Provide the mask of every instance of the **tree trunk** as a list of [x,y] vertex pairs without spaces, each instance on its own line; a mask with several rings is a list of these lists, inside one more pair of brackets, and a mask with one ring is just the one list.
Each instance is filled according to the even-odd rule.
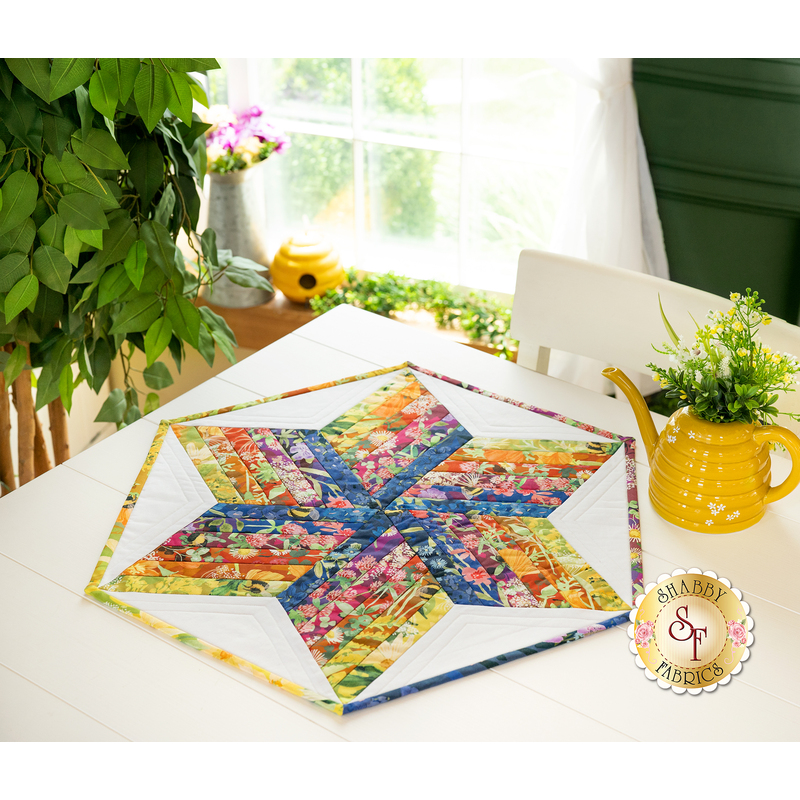
[[69,459],[70,455],[67,420],[66,413],[61,398],[59,397],[48,404],[51,437],[53,446],[55,464],[58,465]]
[[[18,420],[18,463],[19,483],[20,487],[35,478],[34,454],[35,426],[34,417],[34,406],[31,385],[31,370],[23,370],[14,382],[12,389]],[[29,353],[26,361],[30,362]],[[24,345],[27,351],[29,346]]]
[[34,423],[35,427],[34,442],[34,464],[36,477],[37,477],[53,468],[47,448],[38,414],[34,411]]
[[10,438],[11,429],[10,414],[10,406],[8,392],[3,375],[0,372],[0,481],[2,481],[2,496],[16,489],[16,481],[14,473],[13,460]]

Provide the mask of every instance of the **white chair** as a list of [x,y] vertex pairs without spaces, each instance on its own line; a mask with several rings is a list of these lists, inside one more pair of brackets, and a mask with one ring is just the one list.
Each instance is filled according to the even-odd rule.
[[[688,286],[639,273],[536,250],[524,250],[520,253],[510,333],[520,341],[517,364],[547,374],[551,348],[590,357],[626,370],[645,372],[647,362],[665,364],[666,359],[651,348],[668,339],[659,309],[659,295],[666,315],[676,332],[689,340],[695,329],[690,313],[700,325],[705,324],[708,310],[728,310],[730,300]],[[775,318],[770,326],[759,329],[763,342],[775,350],[800,355],[800,328]],[[731,286],[730,291],[744,293],[746,286]],[[750,288],[758,289],[757,273]]]

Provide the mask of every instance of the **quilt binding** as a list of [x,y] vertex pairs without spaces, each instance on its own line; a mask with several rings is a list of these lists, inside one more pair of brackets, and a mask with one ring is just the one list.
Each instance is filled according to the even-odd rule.
[[624,445],[628,507],[628,526],[631,556],[632,596],[633,604],[643,591],[641,536],[634,454],[635,438],[619,435],[538,407],[497,394],[407,362],[259,399],[212,410],[161,421],[142,467],[121,509],[88,584],[84,591],[92,599],[212,658],[228,663],[251,675],[338,715],[377,705],[516,660],[627,622],[628,612],[544,642],[497,656],[369,698],[344,704],[327,698],[314,691],[266,670],[240,657],[219,648],[128,604],[99,588],[109,562],[120,539],[162,445],[170,425],[239,410],[336,386],[363,380],[407,368],[465,389],[619,442]]

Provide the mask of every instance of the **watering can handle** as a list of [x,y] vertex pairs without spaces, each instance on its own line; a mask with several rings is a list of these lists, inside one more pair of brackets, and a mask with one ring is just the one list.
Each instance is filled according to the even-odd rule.
[[775,425],[769,425],[756,428],[753,433],[754,441],[758,444],[770,441],[777,442],[785,446],[791,457],[792,467],[786,479],[779,485],[770,487],[765,498],[767,504],[781,499],[787,495],[800,484],[800,438],[787,428]]

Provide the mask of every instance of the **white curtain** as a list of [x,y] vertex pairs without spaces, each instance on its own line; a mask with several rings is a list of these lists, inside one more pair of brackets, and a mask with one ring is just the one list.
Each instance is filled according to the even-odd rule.
[[[632,59],[551,60],[550,62],[578,81],[579,119],[583,129],[577,139],[577,154],[549,247],[554,252],[669,279],[669,271],[654,191],[640,129],[632,79]],[[609,391],[614,387],[598,374],[604,365],[587,359],[553,352],[549,373],[594,390]],[[637,381],[643,391],[651,392],[658,388],[649,377]]]

